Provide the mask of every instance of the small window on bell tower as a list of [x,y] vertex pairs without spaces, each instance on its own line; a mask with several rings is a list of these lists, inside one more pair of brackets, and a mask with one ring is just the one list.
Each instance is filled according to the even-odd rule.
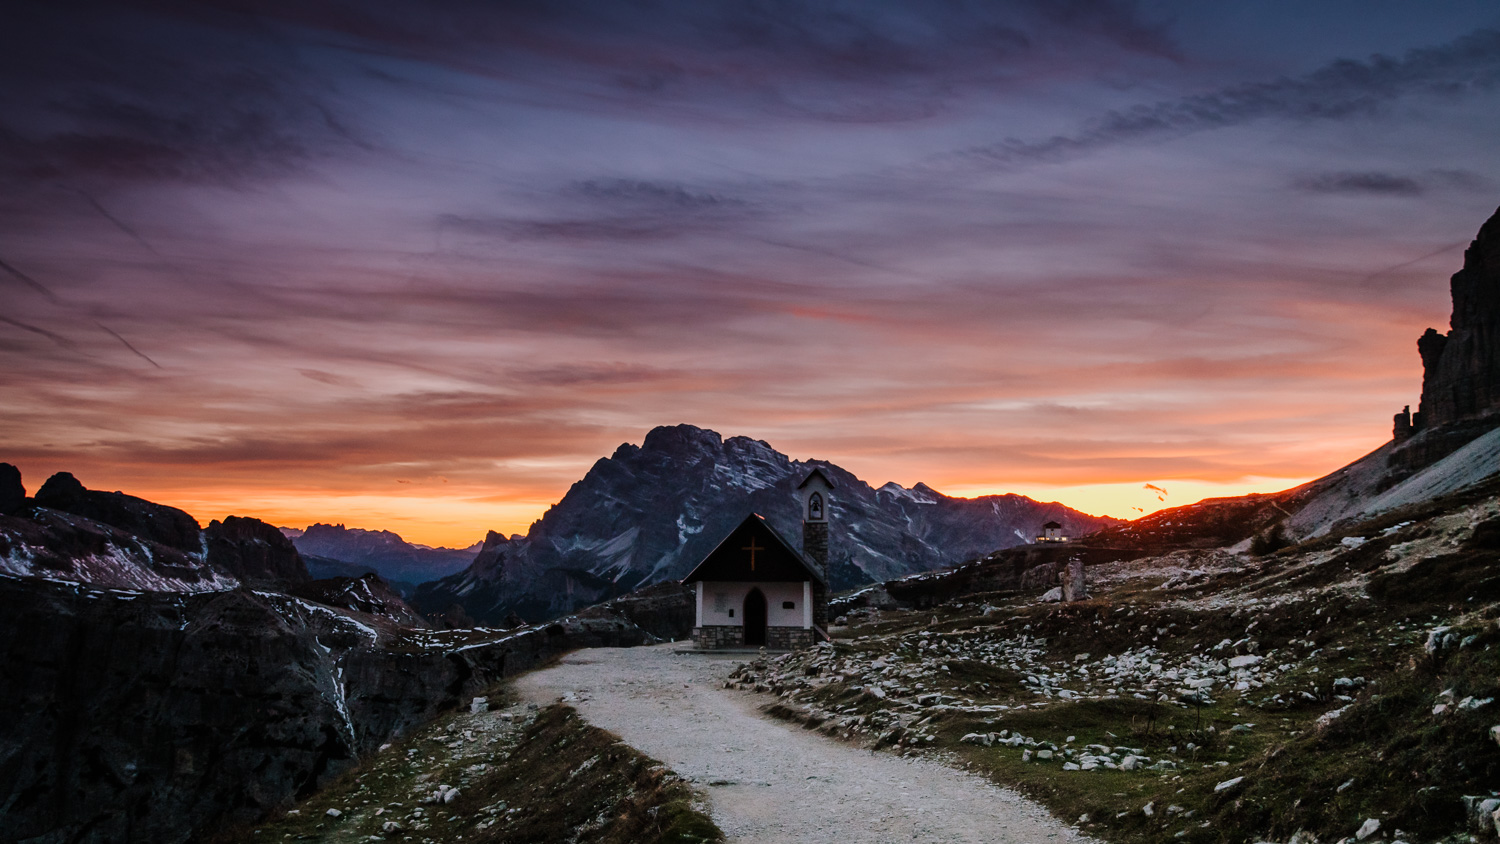
[[821,521],[824,517],[824,506],[822,497],[820,493],[815,492],[809,497],[808,510],[808,517],[810,520]]

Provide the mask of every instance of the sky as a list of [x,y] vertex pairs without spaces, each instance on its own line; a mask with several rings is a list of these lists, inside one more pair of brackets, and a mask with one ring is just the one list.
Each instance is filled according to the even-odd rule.
[[1207,3],[1062,0],[406,2],[132,1],[10,4],[0,38],[0,460],[19,466],[31,491],[54,471],[184,508],[204,522],[233,513],[298,527],[317,521],[391,529],[424,544],[470,545],[490,529],[519,534],[599,459],[657,426],[685,423],[764,440],[796,459],[829,459],[874,484],[924,482],[953,496],[1017,492],[1123,518],[1211,496],[1284,489],[1338,468],[1389,440],[1392,414],[1419,398],[1417,336],[1449,319],[1448,280],[1477,229],[1500,205],[1500,12],[1494,1],[1270,0]]

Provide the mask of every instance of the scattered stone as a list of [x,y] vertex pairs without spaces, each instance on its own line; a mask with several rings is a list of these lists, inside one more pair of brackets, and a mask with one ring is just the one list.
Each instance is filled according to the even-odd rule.
[[1460,799],[1464,804],[1471,829],[1476,832],[1487,833],[1493,830],[1493,816],[1496,810],[1500,810],[1500,798],[1484,796],[1465,796]]
[[1451,626],[1439,626],[1430,631],[1424,645],[1426,652],[1432,654],[1453,646],[1458,642],[1457,634],[1451,632]]
[[489,705],[486,697],[476,697],[471,700],[470,713],[477,713],[484,712],[489,710]]
[[1241,785],[1245,778],[1242,776],[1218,783],[1214,788],[1214,793],[1220,793],[1234,789]]
[[1374,818],[1368,818],[1360,827],[1355,835],[1356,840],[1362,841],[1372,836],[1379,830],[1381,825],[1379,820]]
[[334,808],[330,808],[324,813],[328,817],[337,819],[342,816],[343,813],[338,809]]

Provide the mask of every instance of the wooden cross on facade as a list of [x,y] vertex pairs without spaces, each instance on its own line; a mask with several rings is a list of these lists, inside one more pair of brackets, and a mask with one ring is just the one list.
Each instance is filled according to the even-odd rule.
[[765,548],[757,545],[753,536],[749,545],[743,547],[742,550],[746,550],[750,552],[750,567],[753,572],[755,569],[755,553],[760,550],[768,550]]

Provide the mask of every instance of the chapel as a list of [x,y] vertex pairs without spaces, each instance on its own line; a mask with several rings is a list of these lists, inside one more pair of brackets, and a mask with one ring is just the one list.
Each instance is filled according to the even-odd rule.
[[696,591],[696,619],[692,634],[697,647],[705,650],[748,647],[788,650],[807,647],[827,638],[828,563],[830,494],[835,485],[820,468],[814,468],[797,488],[803,531],[801,550],[796,549],[758,514],[751,514],[733,530],[682,580]]

